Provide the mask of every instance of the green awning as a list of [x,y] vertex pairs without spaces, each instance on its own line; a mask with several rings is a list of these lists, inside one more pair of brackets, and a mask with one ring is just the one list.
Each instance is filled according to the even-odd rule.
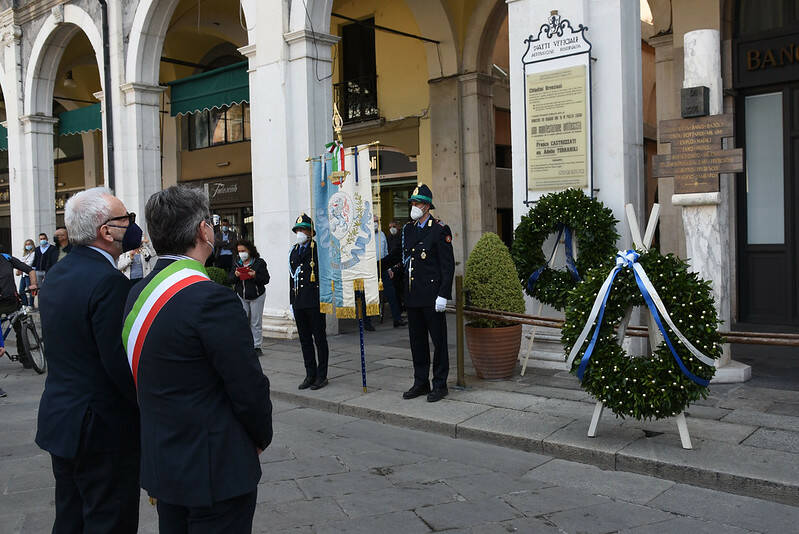
[[249,101],[249,83],[248,62],[246,61],[167,83],[171,88],[171,115],[176,116],[204,111]]
[[0,125],[0,151],[8,151],[8,132],[5,126]]
[[100,103],[96,103],[88,106],[64,112],[58,115],[59,120],[58,133],[62,136],[78,134],[89,132],[102,129],[102,116]]

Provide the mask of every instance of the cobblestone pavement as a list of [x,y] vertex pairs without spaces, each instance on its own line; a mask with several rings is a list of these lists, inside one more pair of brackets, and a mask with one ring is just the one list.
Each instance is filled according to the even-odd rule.
[[[643,475],[611,471],[531,453],[442,436],[275,402],[275,441],[262,457],[263,474],[259,492],[254,531],[274,533],[419,533],[439,531],[466,533],[548,532],[698,532],[703,533],[792,532],[799,521],[799,508],[675,483]],[[49,458],[33,444],[36,410],[45,379],[4,358],[0,360],[0,385],[10,396],[0,400],[0,533],[48,533],[52,523],[54,490]],[[142,495],[140,533],[157,532],[155,510]]]

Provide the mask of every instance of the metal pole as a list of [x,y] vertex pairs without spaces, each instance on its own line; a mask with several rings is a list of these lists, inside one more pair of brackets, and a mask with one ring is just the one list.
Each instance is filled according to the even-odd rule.
[[[356,316],[358,320],[360,341],[360,349],[363,393],[367,392],[365,355],[364,340],[364,323],[363,308],[364,304],[362,300],[365,296],[365,284],[361,294],[356,288],[355,293]],[[358,285],[356,280],[355,286],[357,289]]]
[[457,387],[466,388],[465,380],[464,365],[464,307],[463,284],[463,279],[462,275],[455,276],[456,294],[456,329],[457,361]]

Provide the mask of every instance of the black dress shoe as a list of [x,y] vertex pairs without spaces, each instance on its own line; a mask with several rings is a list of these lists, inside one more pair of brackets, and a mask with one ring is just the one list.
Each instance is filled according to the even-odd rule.
[[405,319],[401,319],[398,321],[394,321],[394,326],[395,328],[405,326],[407,326],[407,321],[403,320]]
[[263,355],[262,350],[261,348],[255,348],[255,352],[258,357],[261,357]]
[[429,393],[430,389],[428,385],[415,385],[407,391],[403,393],[402,397],[407,400],[415,398]]
[[314,379],[312,379],[308,377],[306,377],[302,383],[298,386],[298,389],[302,390],[306,389],[310,387],[314,384]]
[[445,388],[436,388],[431,391],[427,396],[427,402],[436,402],[442,399],[448,395],[448,390]]
[[321,380],[317,379],[310,387],[311,390],[316,390],[320,389],[324,387],[328,384],[328,380],[327,379],[323,379]]

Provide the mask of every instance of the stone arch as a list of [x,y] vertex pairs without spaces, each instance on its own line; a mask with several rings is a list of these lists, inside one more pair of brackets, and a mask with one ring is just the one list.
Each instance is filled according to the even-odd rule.
[[83,31],[91,43],[97,62],[101,84],[104,90],[104,70],[102,36],[93,19],[86,11],[76,5],[66,4],[63,11],[63,20],[59,20],[55,14],[51,14],[45,21],[34,41],[25,77],[24,94],[24,114],[29,115],[42,114],[49,117],[52,113],[52,104],[55,82],[59,65],[65,49],[76,33]]
[[[141,0],[137,7],[129,36],[129,43],[125,67],[125,78],[128,83],[141,83],[157,87],[159,81],[160,59],[166,34],[174,11],[181,0]],[[241,0],[245,21],[255,21],[255,0]],[[253,44],[255,29],[254,25],[248,27],[248,42]]]
[[507,5],[505,0],[481,0],[475,9],[470,19],[465,36],[463,56],[463,72],[472,72],[491,73],[491,61],[497,36],[504,20],[507,16]]
[[[452,19],[442,0],[404,0],[406,4],[413,14],[422,36],[439,41],[439,45],[431,43],[425,44],[429,77],[433,79],[453,75],[459,72],[458,42]],[[289,15],[289,31],[296,31],[306,29],[322,33],[329,33],[333,0],[291,0],[291,7]]]

